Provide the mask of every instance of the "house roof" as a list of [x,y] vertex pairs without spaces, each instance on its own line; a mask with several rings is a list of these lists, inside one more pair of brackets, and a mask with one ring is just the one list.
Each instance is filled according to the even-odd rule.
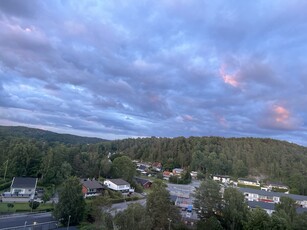
[[[275,208],[275,203],[260,202],[254,201],[248,201],[248,206],[252,208],[260,207],[260,208],[268,210],[273,210],[274,212]],[[306,212],[307,212],[307,208],[297,207],[296,210],[297,213],[300,214]]]
[[131,185],[129,183],[122,179],[108,179],[109,181],[117,185]]
[[11,187],[14,188],[34,188],[36,187],[37,179],[38,178],[26,177],[14,177],[14,179],[13,179]]
[[144,186],[146,183],[153,183],[151,181],[146,179],[140,178],[135,177],[136,182]]
[[260,207],[260,208],[268,210],[275,210],[275,203],[262,202],[252,201],[248,201],[248,206],[252,208]]
[[144,170],[148,168],[144,165],[141,165],[137,168],[140,170]]
[[100,189],[104,187],[97,181],[95,180],[81,180],[82,185],[89,189]]
[[265,196],[269,196],[282,197],[282,196],[291,198],[297,201],[307,201],[307,196],[297,195],[293,194],[289,194],[277,192],[272,192],[261,190],[254,189],[250,188],[244,188],[240,187],[239,190],[244,193],[244,192],[249,193],[251,193]]

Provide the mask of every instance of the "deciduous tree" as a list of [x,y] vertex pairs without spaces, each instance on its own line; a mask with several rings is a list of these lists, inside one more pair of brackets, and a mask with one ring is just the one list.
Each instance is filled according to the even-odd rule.
[[248,207],[243,194],[236,189],[234,188],[226,188],[224,194],[224,203],[223,212],[222,210],[224,220],[227,227],[227,229],[236,230],[244,229],[243,228],[243,224],[247,219]]
[[147,213],[150,217],[152,224],[153,228],[151,229],[168,229],[171,220],[171,224],[175,224],[180,222],[180,215],[178,210],[175,206],[171,204],[170,199],[170,195],[167,189],[166,190],[166,185],[161,180],[157,180],[153,182],[152,187],[152,191],[147,197],[147,202],[146,207]]
[[60,220],[62,224],[67,225],[68,221],[73,225],[77,224],[82,220],[83,214],[85,210],[85,203],[82,192],[82,187],[79,180],[75,177],[72,177],[68,179],[63,183],[62,189],[59,194],[59,202],[56,206],[55,211],[54,209],[54,214],[56,218]]
[[221,201],[220,187],[218,183],[210,179],[207,179],[200,184],[199,188],[196,189],[194,196],[195,197],[194,204],[195,208],[198,209],[198,215],[200,219],[207,219],[211,217],[212,216],[214,216],[221,211]]

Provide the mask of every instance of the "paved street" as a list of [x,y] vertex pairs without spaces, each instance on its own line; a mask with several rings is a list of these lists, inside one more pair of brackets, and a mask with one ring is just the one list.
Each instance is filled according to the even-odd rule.
[[[0,216],[0,229],[9,229],[14,227],[14,229],[31,229],[31,227],[34,223],[37,226],[36,229],[53,229],[56,227],[56,223],[57,223],[50,213],[41,213],[37,214],[24,214],[16,215]],[[41,224],[44,223],[46,224]]]
[[146,199],[141,199],[141,200],[125,202],[114,204],[109,208],[105,209],[104,210],[110,213],[111,213],[112,216],[115,216],[117,212],[123,211],[127,208],[129,204],[136,203],[138,203],[142,205],[143,206],[147,205],[146,204]]

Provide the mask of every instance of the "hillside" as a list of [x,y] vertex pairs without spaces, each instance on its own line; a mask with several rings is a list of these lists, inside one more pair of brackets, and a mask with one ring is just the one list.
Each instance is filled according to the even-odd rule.
[[58,143],[69,144],[93,144],[101,142],[106,140],[98,138],[90,137],[83,137],[74,135],[66,134],[60,134],[49,131],[38,129],[24,127],[18,126],[0,126],[0,140],[4,137],[25,138],[35,139],[35,140],[39,141],[43,141],[51,143],[60,142]]
[[233,138],[211,137],[194,137],[186,138],[182,137],[172,138],[152,138],[128,139],[113,141],[111,146],[113,150],[129,155],[133,159],[141,159],[147,161],[162,161],[164,168],[183,167],[193,170],[197,170],[205,174],[219,174],[230,175],[234,177],[249,177],[266,180],[272,180],[285,183],[293,188],[293,192],[303,194],[307,194],[307,148],[289,142],[265,138]]

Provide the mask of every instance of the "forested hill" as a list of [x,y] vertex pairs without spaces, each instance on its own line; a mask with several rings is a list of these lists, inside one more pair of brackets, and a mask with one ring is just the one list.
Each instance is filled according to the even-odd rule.
[[34,139],[38,141],[45,141],[51,143],[60,142],[58,143],[69,144],[93,144],[101,142],[107,140],[99,139],[101,138],[87,137],[83,137],[74,135],[66,134],[60,134],[49,131],[38,129],[24,127],[18,126],[0,126],[0,139],[6,137],[25,138],[30,139]]
[[236,177],[255,177],[255,178],[272,180],[285,183],[296,189],[298,193],[307,194],[307,148],[305,147],[283,141],[264,138],[233,138],[211,137],[194,137],[186,138],[182,137],[174,138],[156,138],[151,138],[127,139],[116,141],[112,141],[112,149],[129,155],[133,160],[134,158],[151,161],[161,161],[165,168],[182,167],[188,167],[192,170],[196,170],[205,174],[224,174]]

